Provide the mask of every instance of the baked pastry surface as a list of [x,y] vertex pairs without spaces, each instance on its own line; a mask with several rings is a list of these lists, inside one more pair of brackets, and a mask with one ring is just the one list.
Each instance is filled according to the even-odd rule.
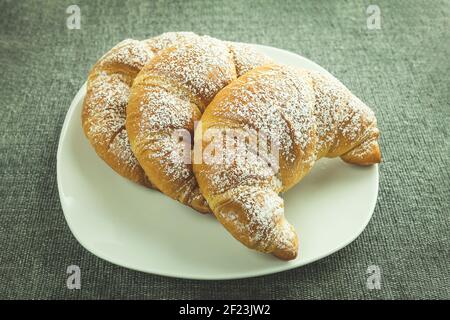
[[[281,259],[288,260],[296,258],[298,249],[298,237],[293,227],[284,217],[284,201],[279,195],[299,182],[311,169],[315,162],[322,157],[340,157],[347,162],[359,165],[368,165],[380,162],[381,156],[377,140],[379,133],[373,112],[337,80],[308,70],[276,65],[267,65],[253,69],[223,89],[206,108],[195,134],[195,151],[202,151],[202,161],[194,163],[193,169],[202,193],[217,218],[234,237],[248,247],[266,253],[271,253]],[[215,130],[225,133],[223,152],[216,145],[213,160],[207,158],[211,143],[207,133]],[[272,147],[276,147],[276,152],[262,152]]]
[[84,100],[82,115],[82,126],[86,136],[98,155],[113,169],[121,175],[135,182],[148,186],[152,186],[130,149],[127,132],[125,128],[126,108],[131,87],[138,72],[160,51],[179,41],[187,41],[198,36],[189,32],[170,32],[148,40],[142,41],[128,39],[121,42],[99,59],[90,71],[87,82],[87,93]]
[[210,212],[209,207],[200,191],[192,170],[191,151],[195,123],[200,119],[203,111],[219,91],[239,76],[255,67],[271,62],[268,58],[256,52],[247,45],[222,41],[206,36],[199,37],[176,43],[157,54],[142,70],[136,78],[132,87],[127,110],[126,126],[133,152],[151,182],[161,191],[171,197],[201,212]]

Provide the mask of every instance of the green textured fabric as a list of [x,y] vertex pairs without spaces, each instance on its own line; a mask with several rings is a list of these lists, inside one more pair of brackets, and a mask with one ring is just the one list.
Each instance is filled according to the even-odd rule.
[[[0,298],[151,298],[155,299],[196,298],[256,298],[279,299],[336,298],[450,298],[449,246],[450,216],[450,60],[450,1],[375,1],[381,11],[381,30],[368,30],[367,23],[369,1],[183,1],[166,3],[161,1],[142,2],[134,1],[4,1],[0,2],[1,131],[0,148]],[[293,51],[311,59],[330,71],[375,110],[382,134],[381,143],[384,160],[380,167],[380,192],[373,219],[360,237],[346,248],[320,261],[294,270],[257,278],[227,281],[194,281],[169,278],[136,272],[110,264],[90,254],[74,238],[65,222],[59,200],[56,182],[56,152],[60,130],[71,100],[84,81],[90,68],[100,55],[124,38],[144,39],[165,31],[192,31],[231,40],[264,44]],[[73,263],[82,268],[82,290],[66,289],[66,267]],[[380,291],[366,289],[367,269],[369,265],[379,265],[382,274]],[[66,7],[75,3],[81,8],[81,30],[68,30]]]

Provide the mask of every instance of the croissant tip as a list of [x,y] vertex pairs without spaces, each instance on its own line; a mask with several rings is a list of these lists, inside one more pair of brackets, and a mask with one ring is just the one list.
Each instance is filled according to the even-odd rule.
[[373,146],[371,152],[365,160],[366,160],[365,166],[366,165],[371,165],[375,164],[380,163],[382,159],[381,152],[380,148],[378,143],[377,142],[373,144]]
[[296,259],[298,254],[297,250],[278,250],[274,252],[273,251],[273,255],[279,259],[287,261]]
[[380,163],[382,159],[381,152],[378,142],[374,141],[376,142],[370,144],[370,149],[362,154],[364,155],[358,154],[358,148],[351,151],[341,156],[341,159],[348,163],[363,166],[367,166],[375,164]]
[[195,210],[201,214],[208,214],[212,213],[212,212],[208,205],[203,203],[191,203],[191,205],[190,206]]

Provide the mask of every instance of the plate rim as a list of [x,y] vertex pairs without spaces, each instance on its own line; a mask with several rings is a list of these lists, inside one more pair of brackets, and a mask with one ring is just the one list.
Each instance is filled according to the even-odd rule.
[[[184,273],[185,274],[179,274],[172,272],[166,272],[159,270],[153,270],[150,265],[147,269],[134,266],[122,261],[117,261],[113,258],[109,257],[99,250],[97,250],[85,242],[77,233],[70,222],[67,205],[64,198],[64,189],[61,176],[62,164],[62,145],[68,131],[69,121],[73,118],[76,107],[84,97],[86,92],[87,83],[85,81],[74,97],[66,114],[61,130],[58,142],[58,147],[56,157],[56,163],[57,185],[59,197],[65,220],[72,234],[82,247],[95,256],[118,266],[145,273],[180,279],[203,280],[228,280],[250,278],[279,273],[301,267],[330,256],[339,251],[353,242],[363,233],[373,216],[377,202],[379,190],[379,168],[378,164],[373,165],[375,168],[376,189],[372,196],[372,205],[366,219],[357,232],[345,242],[328,252],[312,258],[304,260],[300,263],[295,263],[296,260],[289,261],[284,264],[277,265],[263,269],[259,271],[248,271],[237,274],[220,274],[216,276]],[[257,44],[248,44],[254,47],[274,51],[278,51],[284,54],[293,55],[300,59],[305,60],[322,72],[334,77],[331,73],[313,61],[296,53],[286,50],[270,46]]]

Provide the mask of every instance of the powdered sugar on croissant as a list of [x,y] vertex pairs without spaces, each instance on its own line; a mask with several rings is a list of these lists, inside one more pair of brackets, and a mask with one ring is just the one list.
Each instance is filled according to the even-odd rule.
[[[160,115],[148,115],[143,109],[143,117],[154,126],[158,125],[163,126],[172,121],[182,121],[184,113],[188,112],[189,124],[195,118],[190,106],[185,109],[183,103],[192,99],[196,109],[203,110],[216,93],[233,79],[256,66],[269,62],[268,58],[253,51],[248,45],[222,41],[207,37],[202,37],[190,32],[169,32],[148,40],[140,41],[129,39],[121,42],[100,58],[91,70],[88,80],[82,115],[82,121],[84,132],[100,157],[119,174],[131,180],[147,186],[154,186],[138,162],[130,147],[128,132],[125,127],[126,111],[130,90],[139,71],[162,51],[179,43],[192,44],[198,49],[195,43],[202,39],[214,45],[202,49],[199,59],[190,60],[187,56],[192,49],[181,51],[180,47],[171,55],[179,55],[177,63],[173,58],[167,66],[161,58],[156,69],[161,77],[167,72],[167,77],[176,82],[183,83],[185,87],[176,96],[168,97],[162,92],[145,94],[144,101],[161,101],[163,105],[174,105],[179,104],[177,108],[160,109]],[[177,191],[178,197],[182,203],[194,201],[201,212],[210,210],[200,194],[191,168],[186,166],[183,159],[177,156],[180,145],[167,140],[155,143],[154,148],[159,148],[162,165],[167,175],[175,179],[180,177],[189,178],[186,187]],[[211,65],[218,67],[214,72],[215,79],[209,79]],[[174,149],[167,161],[162,152]],[[193,126],[178,123],[178,127],[183,128]],[[189,195],[190,189],[197,190],[193,195]],[[190,65],[182,62],[189,59]],[[174,115],[166,113],[174,111]]]
[[131,86],[138,72],[160,51],[176,42],[187,41],[198,36],[189,32],[169,32],[154,38],[143,41],[128,39],[121,42],[100,58],[89,74],[87,85],[87,92],[84,102],[82,116],[82,124],[85,133],[98,155],[111,167],[121,175],[131,180],[144,185],[152,186],[132,152],[129,144],[127,132],[125,128],[126,108]]
[[[126,125],[133,152],[150,180],[165,194],[201,212],[209,212],[209,206],[200,191],[192,170],[191,157],[191,145],[195,122],[199,120],[203,111],[219,91],[244,72],[258,65],[266,63],[270,60],[254,51],[247,45],[224,42],[207,36],[203,36],[177,43],[161,51],[141,71],[134,82],[128,104]],[[180,139],[175,135],[181,134]]]
[[[290,260],[296,257],[298,244],[296,232],[284,216],[284,203],[279,194],[295,185],[309,172],[315,161],[324,156],[331,157],[340,156],[346,161],[363,165],[380,162],[380,155],[377,141],[378,133],[375,117],[370,109],[354,96],[338,81],[307,70],[275,65],[267,65],[252,70],[230,84],[219,93],[204,112],[200,126],[195,131],[195,150],[203,153],[203,161],[194,164],[193,168],[201,190],[217,218],[233,236],[247,246],[262,252],[271,253],[282,259]],[[233,139],[224,138],[224,153],[216,149],[213,154],[223,154],[221,161],[208,162],[205,153],[212,141],[206,138],[208,132],[218,129],[224,133],[233,130]],[[278,146],[278,152],[266,154],[251,144],[256,133],[267,138],[257,140],[264,145]],[[243,141],[247,148],[237,148],[238,141]]]
[[100,157],[118,173],[136,182],[146,185],[150,185],[129,147],[127,133],[125,129],[126,107],[131,84],[138,71],[153,57],[153,52],[147,48],[143,42],[132,40],[126,40],[120,43],[98,61],[91,71],[88,79],[87,92],[84,102],[82,117],[83,128],[86,135]]

